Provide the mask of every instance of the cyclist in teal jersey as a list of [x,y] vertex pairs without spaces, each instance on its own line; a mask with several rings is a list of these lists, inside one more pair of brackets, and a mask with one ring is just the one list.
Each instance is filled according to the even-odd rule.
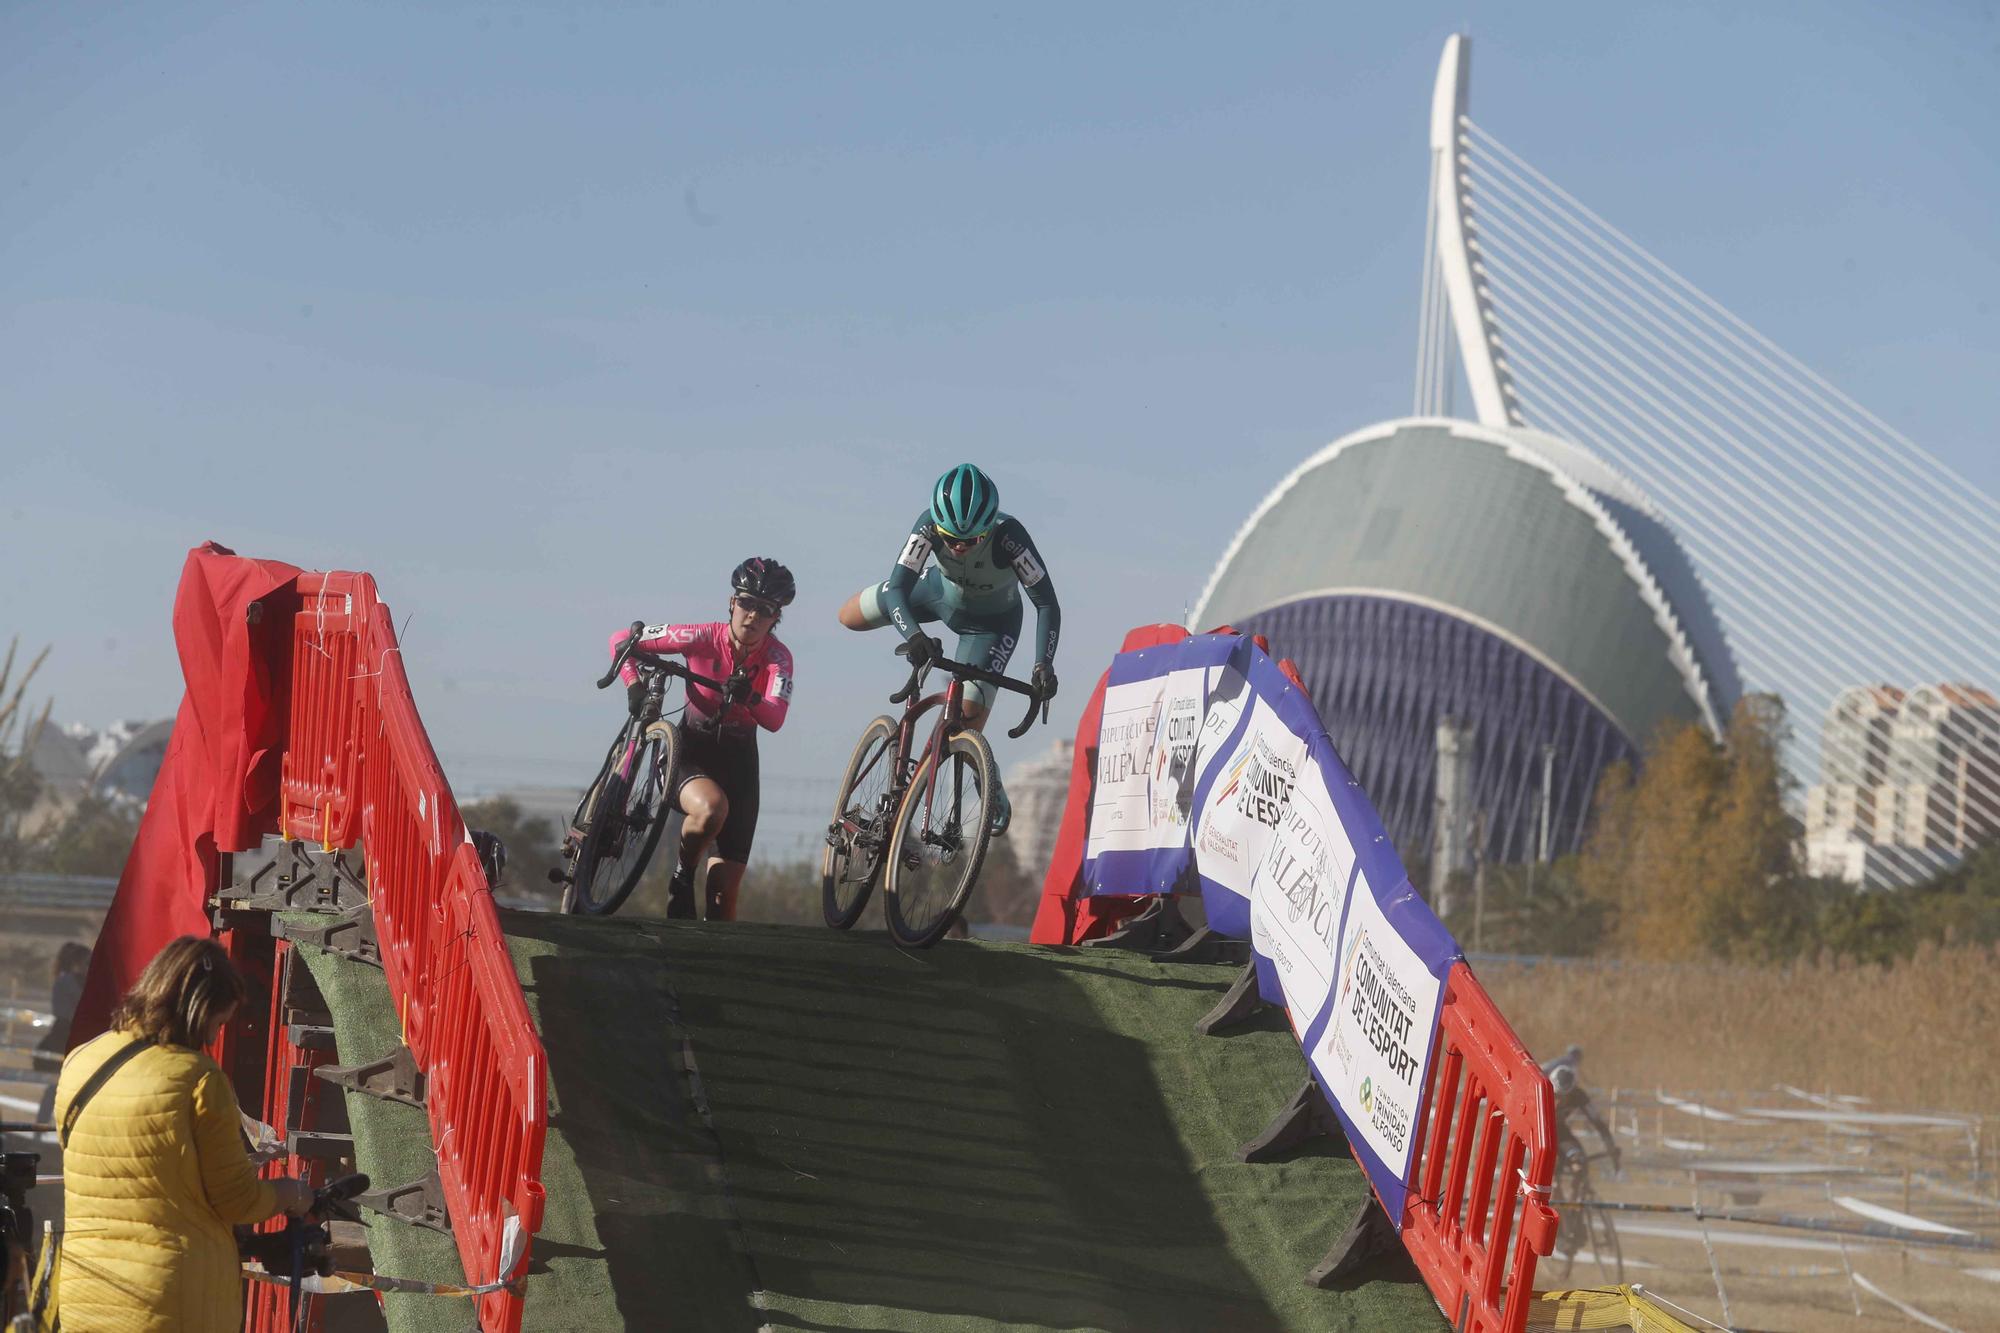
[[[853,630],[873,630],[892,623],[909,644],[912,664],[923,664],[943,655],[943,645],[921,626],[938,621],[958,636],[953,658],[1003,673],[1019,639],[1023,621],[1022,590],[1038,610],[1032,683],[1043,699],[1053,698],[1058,687],[1053,665],[1060,630],[1060,608],[1049,574],[1028,532],[1018,519],[1000,511],[998,489],[976,465],[962,464],[946,472],[935,484],[930,507],[919,514],[888,578],[855,594],[839,610],[840,623]],[[968,682],[963,705],[967,726],[982,730],[996,691],[984,682]],[[1003,788],[996,786],[992,823],[995,834],[1006,830],[1012,807]]]

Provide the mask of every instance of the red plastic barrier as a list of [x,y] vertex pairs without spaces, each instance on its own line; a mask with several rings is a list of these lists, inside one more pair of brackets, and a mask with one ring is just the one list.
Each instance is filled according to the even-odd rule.
[[1550,1084],[1464,961],[1459,961],[1447,975],[1425,1124],[1416,1151],[1419,1163],[1402,1235],[1432,1292],[1459,1333],[1517,1333],[1525,1327],[1538,1257],[1551,1252],[1559,1219],[1548,1199],[1555,1166],[1554,1105]]
[[289,707],[289,737],[282,768],[281,829],[289,836],[331,847],[350,847],[359,835],[360,797],[358,770],[365,741],[362,715],[370,681],[362,664],[369,629],[379,610],[373,580],[365,574],[313,572],[299,574],[300,607],[293,621]]
[[[449,861],[467,842],[463,824],[412,703],[398,653],[391,653],[380,672],[368,769],[363,841],[369,864],[369,884],[388,980],[399,1005],[405,1039],[420,1065],[427,1068],[430,1057],[429,1014],[436,961],[442,945]],[[386,607],[376,633],[386,638]]]
[[[285,835],[330,847],[361,846],[385,974],[405,1040],[429,1080],[427,1106],[447,1208],[469,1283],[497,1281],[510,1218],[531,1237],[541,1222],[544,1200],[539,1174],[546,1129],[546,1059],[521,994],[481,867],[414,703],[389,612],[368,574],[306,572],[297,577],[298,605],[291,628],[290,729],[283,765],[280,826]],[[509,1291],[480,1297],[480,1327],[502,1333],[520,1328],[521,1300]],[[298,1059],[275,1032],[269,1077],[288,1080]],[[277,1090],[272,1112],[282,1115],[284,1092]],[[279,1306],[260,1301],[259,1320]]]
[[[519,1275],[497,1273],[510,1217],[531,1236],[540,1226],[545,1198],[538,1176],[545,1115],[545,1056],[523,998],[476,851],[462,842],[452,862],[447,895],[447,925],[435,973],[430,1019],[432,1035],[427,1104],[452,1223],[467,1261],[467,1280],[476,1284]],[[505,1292],[481,1296],[481,1328],[518,1328],[520,1302]]]

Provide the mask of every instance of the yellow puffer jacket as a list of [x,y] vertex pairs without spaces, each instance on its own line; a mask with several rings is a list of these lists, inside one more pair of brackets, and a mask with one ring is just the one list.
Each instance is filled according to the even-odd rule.
[[[237,1099],[224,1070],[202,1051],[160,1045],[140,1052],[112,1075],[80,1113],[63,1154],[65,1220],[55,1301],[65,1333],[167,1333],[171,1330],[230,1333],[242,1326],[242,1279],[231,1225],[264,1221],[280,1209],[275,1187],[259,1179],[243,1148]],[[114,1030],[76,1049],[66,1060],[58,1085],[55,1122],[62,1125],[72,1099],[101,1065],[135,1037]]]

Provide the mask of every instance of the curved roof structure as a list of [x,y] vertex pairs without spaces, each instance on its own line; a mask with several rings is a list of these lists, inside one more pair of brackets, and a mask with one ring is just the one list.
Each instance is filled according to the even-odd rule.
[[1367,427],[1324,447],[1288,475],[1252,514],[1220,561],[1191,619],[1191,628],[1243,620],[1291,602],[1345,596],[1406,602],[1470,624],[1509,643],[1589,700],[1637,747],[1668,719],[1693,720],[1719,733],[1742,687],[1715,612],[1679,543],[1636,487],[1586,450],[1536,430],[1436,418],[1405,418]]

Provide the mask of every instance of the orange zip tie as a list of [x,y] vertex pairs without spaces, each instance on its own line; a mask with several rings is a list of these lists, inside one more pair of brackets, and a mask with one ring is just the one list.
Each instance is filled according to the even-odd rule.
[[330,852],[334,849],[331,840],[331,829],[333,813],[330,801],[324,811],[323,851]]

